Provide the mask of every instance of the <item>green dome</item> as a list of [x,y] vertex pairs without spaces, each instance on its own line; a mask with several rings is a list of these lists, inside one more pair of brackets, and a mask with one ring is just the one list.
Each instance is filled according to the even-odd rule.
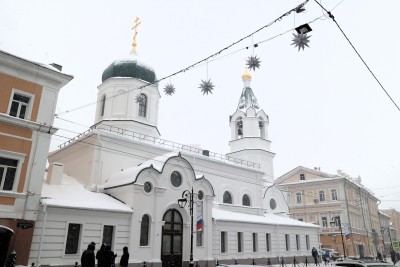
[[156,75],[153,69],[143,64],[134,58],[129,58],[127,59],[117,60],[110,64],[104,71],[102,75],[102,82],[103,82],[112,77],[128,77],[140,79],[146,81],[153,84],[156,80]]

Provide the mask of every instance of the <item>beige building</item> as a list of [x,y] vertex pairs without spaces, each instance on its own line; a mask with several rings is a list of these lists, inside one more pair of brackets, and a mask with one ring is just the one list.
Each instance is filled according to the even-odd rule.
[[28,259],[33,235],[33,231],[39,209],[39,203],[51,135],[57,130],[53,125],[55,109],[59,90],[72,79],[72,76],[64,74],[52,66],[38,63],[24,59],[0,50],[0,266],[3,266],[5,259],[13,249],[17,252],[17,265],[28,265]]
[[[400,241],[400,212],[394,209],[383,209],[379,212],[386,214],[388,217],[388,222],[384,223],[383,224],[381,220],[381,224],[382,228],[381,228],[385,243],[387,248],[390,248],[390,242],[393,241]],[[398,252],[400,251],[397,247],[393,249]]]
[[[339,170],[337,174],[330,174],[322,172],[317,168],[311,169],[300,166],[278,178],[275,182],[278,186],[288,192],[288,203],[292,219],[293,218],[301,221],[314,223],[320,226],[320,244],[322,248],[332,248],[337,250],[342,256],[344,248],[347,256],[356,257],[376,256],[378,250],[382,250],[380,234],[381,227],[379,221],[378,208],[377,204],[379,200],[366,188],[361,183],[361,178],[352,178]],[[342,236],[340,230],[342,230]]]

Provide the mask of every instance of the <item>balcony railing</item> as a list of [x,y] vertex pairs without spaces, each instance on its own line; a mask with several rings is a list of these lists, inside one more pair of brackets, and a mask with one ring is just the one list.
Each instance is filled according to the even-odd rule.
[[186,152],[192,154],[202,155],[211,158],[222,161],[236,164],[256,169],[260,169],[260,164],[253,162],[240,159],[232,157],[191,146],[185,145],[171,141],[159,138],[154,137],[147,135],[124,129],[109,125],[94,125],[88,130],[78,135],[63,143],[58,146],[60,149],[69,145],[73,143],[79,139],[95,129],[98,129],[107,132],[125,137],[135,141],[165,147],[175,151],[176,150]]

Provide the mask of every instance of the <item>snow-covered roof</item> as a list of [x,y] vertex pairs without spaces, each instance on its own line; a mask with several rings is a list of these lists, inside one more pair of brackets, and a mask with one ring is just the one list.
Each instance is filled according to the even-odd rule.
[[128,213],[132,213],[133,212],[132,208],[112,197],[103,193],[92,192],[88,190],[75,179],[67,175],[63,175],[62,184],[58,185],[43,183],[42,192],[41,204],[46,204],[49,206],[67,208],[82,209]]
[[300,221],[286,217],[282,217],[274,214],[267,214],[263,216],[254,215],[245,213],[234,212],[213,208],[212,213],[212,218],[218,220],[222,221],[239,222],[248,223],[261,224],[276,225],[297,226],[315,228],[319,228],[319,226],[313,224]]
[[180,153],[175,151],[176,152],[171,152],[151,159],[144,162],[138,166],[133,167],[125,169],[111,176],[104,184],[104,188],[110,188],[125,185],[131,184],[135,182],[138,175],[142,170],[148,168],[152,168],[158,171],[158,172],[162,172],[163,167],[168,159],[175,157],[180,155]]

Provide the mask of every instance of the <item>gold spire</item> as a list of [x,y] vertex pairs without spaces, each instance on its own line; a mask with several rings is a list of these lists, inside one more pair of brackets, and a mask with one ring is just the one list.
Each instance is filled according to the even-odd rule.
[[252,76],[251,75],[248,71],[247,65],[245,68],[245,71],[242,76],[242,80],[249,79],[251,80]]
[[141,22],[137,16],[134,22],[135,23],[133,27],[132,26],[132,30],[134,30],[134,34],[132,46],[131,52],[135,54],[136,54],[136,50],[137,44],[136,38],[138,33],[137,29],[138,27],[141,23]]

